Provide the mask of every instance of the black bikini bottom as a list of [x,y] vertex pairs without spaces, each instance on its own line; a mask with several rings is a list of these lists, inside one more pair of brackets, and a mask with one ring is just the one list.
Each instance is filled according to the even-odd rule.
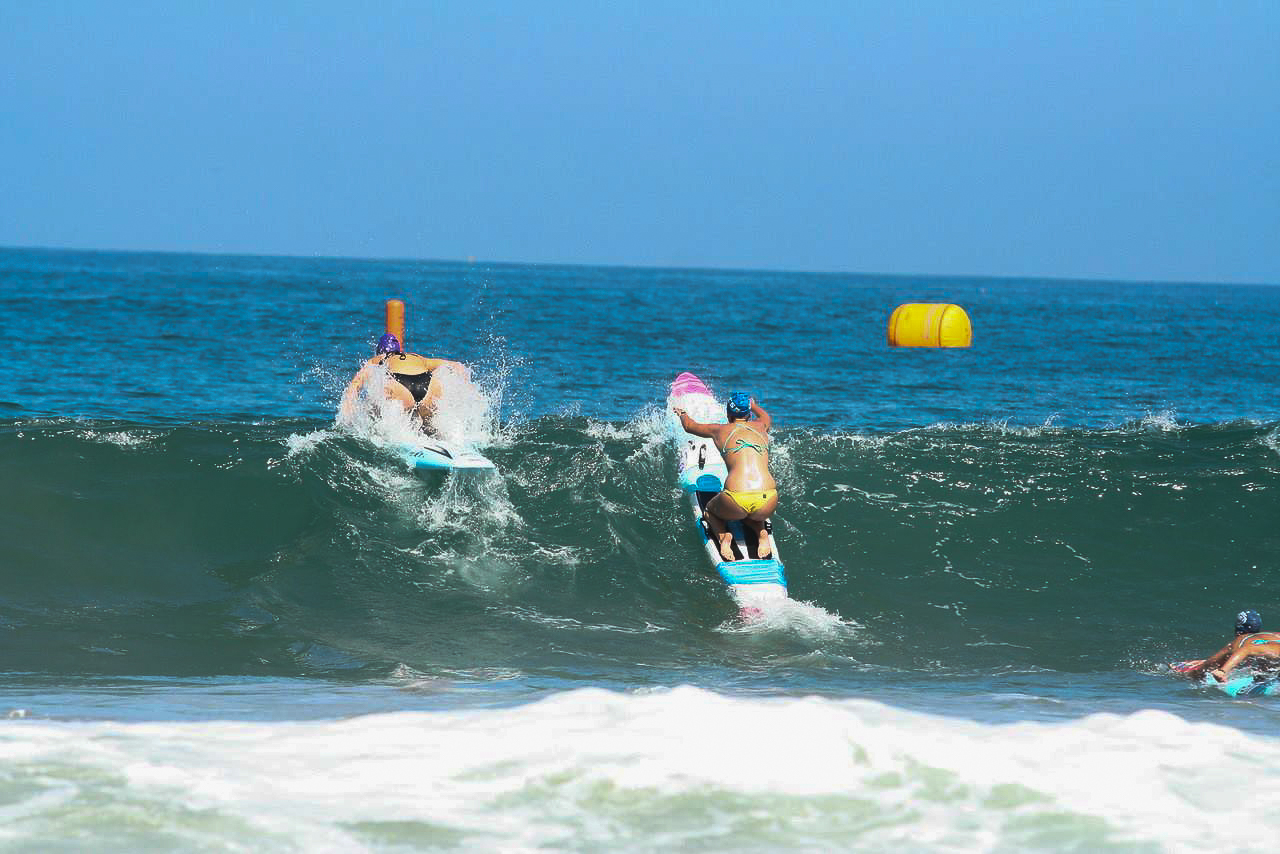
[[428,371],[420,374],[409,375],[392,373],[393,378],[410,391],[415,403],[419,403],[426,396],[432,377],[432,373]]

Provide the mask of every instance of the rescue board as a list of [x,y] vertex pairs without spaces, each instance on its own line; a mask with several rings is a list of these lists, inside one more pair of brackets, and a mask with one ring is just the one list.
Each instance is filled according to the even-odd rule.
[[397,452],[412,468],[420,470],[495,469],[494,463],[469,446],[424,439],[420,443],[397,445]]
[[679,484],[689,508],[689,521],[699,538],[707,557],[740,605],[747,609],[788,598],[784,568],[776,540],[769,525],[763,535],[769,537],[773,555],[764,559],[758,558],[756,537],[745,530],[741,521],[730,521],[727,526],[733,535],[734,561],[724,561],[703,519],[703,511],[709,501],[722,491],[728,472],[722,455],[711,439],[694,436],[686,432],[671,409],[682,408],[695,420],[702,423],[727,423],[725,404],[717,400],[704,383],[694,374],[686,372],[680,374],[671,385],[667,403],[670,437],[676,452]]
[[[1280,695],[1280,680],[1273,677],[1267,678],[1251,675],[1235,676],[1223,684],[1210,676],[1206,675],[1202,683],[1219,690],[1233,697],[1242,696],[1269,696]],[[1184,674],[1202,663],[1204,659],[1191,661],[1171,662],[1168,666],[1174,672]]]

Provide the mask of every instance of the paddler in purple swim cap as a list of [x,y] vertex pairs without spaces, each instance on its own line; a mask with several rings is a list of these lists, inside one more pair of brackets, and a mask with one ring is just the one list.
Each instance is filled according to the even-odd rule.
[[365,363],[350,382],[343,394],[340,411],[345,419],[354,415],[356,400],[360,392],[373,376],[380,372],[389,378],[383,385],[384,392],[388,398],[399,402],[419,419],[424,429],[430,430],[430,420],[443,393],[443,388],[438,372],[442,369],[451,370],[464,379],[470,381],[470,369],[462,363],[404,352],[400,341],[394,334],[388,333],[379,338],[374,356]]
[[771,426],[771,416],[745,392],[735,392],[730,397],[726,408],[727,424],[705,424],[695,421],[681,408],[674,409],[685,431],[693,435],[712,439],[723,455],[728,471],[723,490],[706,504],[704,518],[724,560],[731,561],[735,559],[732,549],[733,537],[725,522],[740,519],[758,538],[757,556],[762,559],[772,557],[771,538],[765,535],[766,526],[778,503],[776,483],[768,468],[770,440],[767,434]]

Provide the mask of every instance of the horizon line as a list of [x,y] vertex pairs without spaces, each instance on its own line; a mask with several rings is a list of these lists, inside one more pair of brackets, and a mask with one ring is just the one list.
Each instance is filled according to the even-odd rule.
[[1280,281],[1214,281],[1198,279],[1132,279],[1024,274],[905,272],[795,269],[728,266],[670,265],[642,263],[615,263],[497,260],[468,256],[460,259],[418,258],[396,255],[374,255],[370,256],[282,253],[165,249],[132,249],[64,246],[20,246],[1,244],[0,251],[35,251],[133,255],[149,254],[239,258],[266,258],[371,262],[393,262],[467,266],[486,265],[638,270],[670,270],[709,273],[723,272],[808,275],[813,276],[853,276],[867,278],[936,278],[955,281],[989,280],[1103,284],[1243,286],[1248,287],[1272,287],[1280,285]]

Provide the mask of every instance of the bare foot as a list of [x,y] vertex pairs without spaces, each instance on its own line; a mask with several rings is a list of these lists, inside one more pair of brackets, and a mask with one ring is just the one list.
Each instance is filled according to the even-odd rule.
[[767,530],[765,522],[759,522],[749,519],[744,521],[744,525],[753,533],[757,536],[757,557],[760,559],[767,559],[771,557],[772,553],[772,549],[771,538]]
[[735,561],[732,549],[733,540],[731,532],[719,537],[718,541],[720,553],[724,561]]

